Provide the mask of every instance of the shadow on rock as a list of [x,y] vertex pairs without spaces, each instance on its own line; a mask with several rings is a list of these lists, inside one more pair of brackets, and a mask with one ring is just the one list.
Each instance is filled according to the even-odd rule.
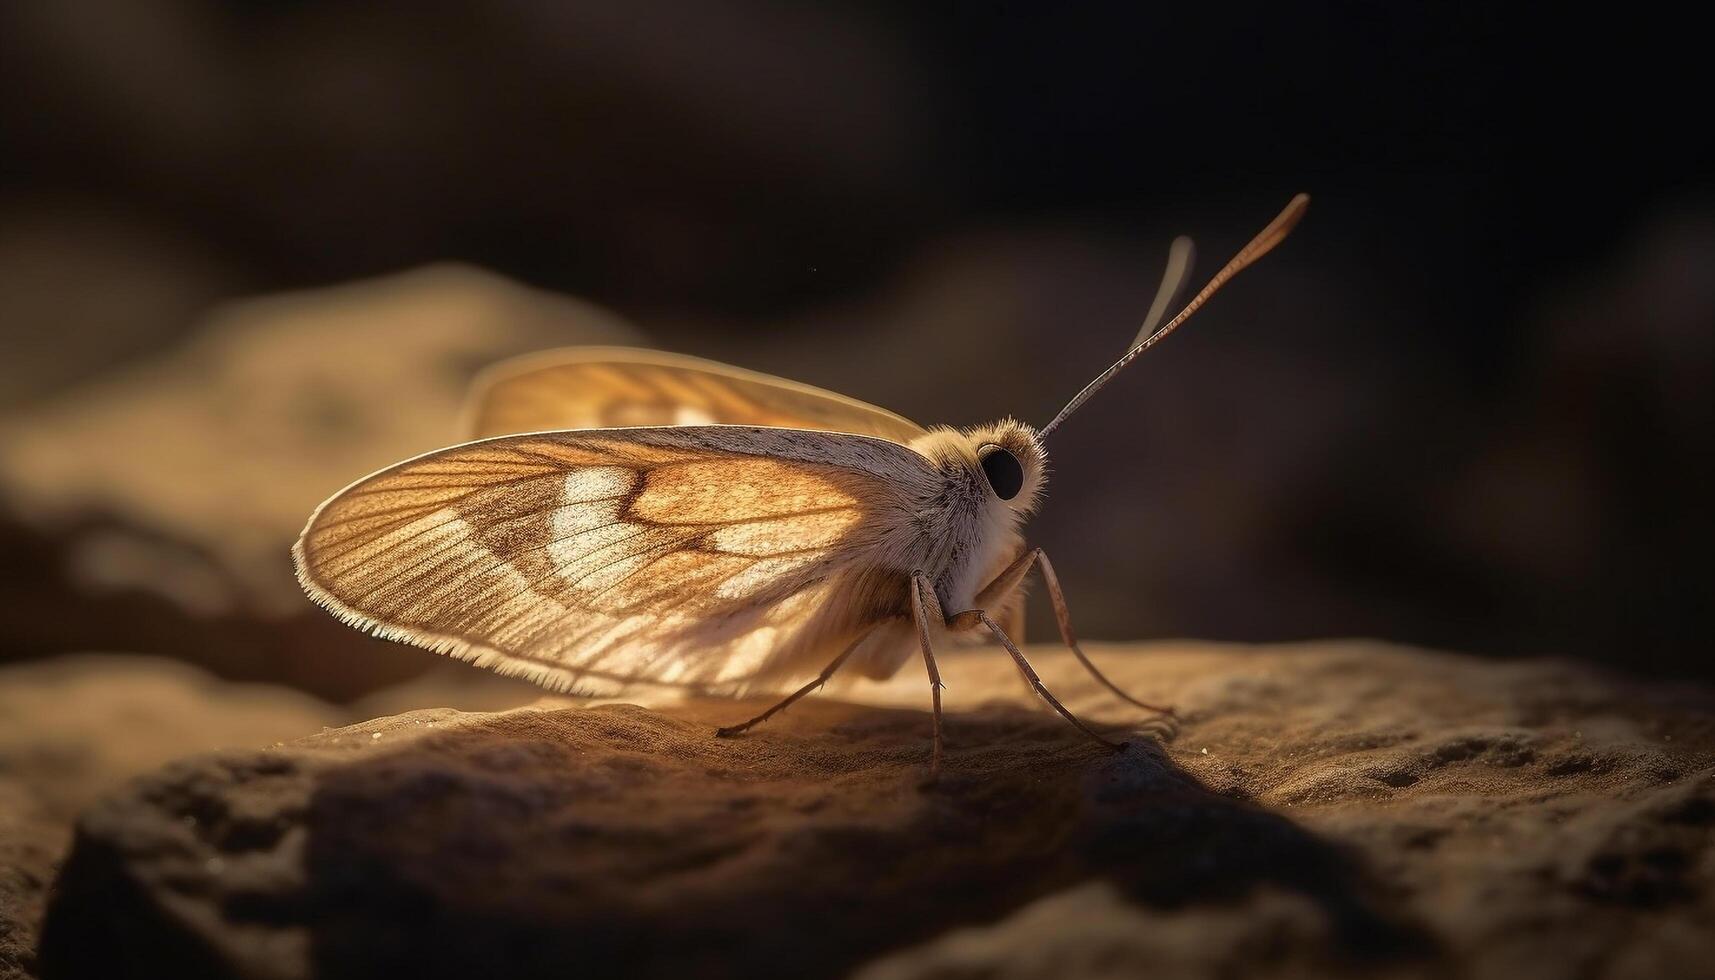
[[[1428,956],[1428,942],[1373,888],[1353,857],[1271,812],[1206,790],[1146,741],[1110,755],[1049,717],[1003,707],[950,717],[946,775],[926,787],[926,716],[823,701],[802,705],[780,723],[737,740],[710,737],[735,706],[692,704],[661,713],[632,706],[389,719],[416,731],[343,729],[261,757],[179,765],[87,817],[49,918],[44,958],[47,976],[97,975],[123,964],[146,972],[329,977],[614,974],[637,976],[843,975],[864,962],[958,926],[991,922],[1036,899],[1092,878],[1114,881],[1135,902],[1161,908],[1231,901],[1269,884],[1308,896],[1326,915],[1339,947],[1319,957],[1367,962]],[[144,841],[151,820],[174,838],[170,847]],[[146,933],[123,928],[125,921],[152,921]]]
[[1164,907],[1238,899],[1263,883],[1302,892],[1325,910],[1336,934],[1354,957],[1412,956],[1424,952],[1422,938],[1395,917],[1350,856],[1273,813],[1205,790],[1147,741],[1110,756],[1048,717],[1004,708],[952,718],[947,775],[924,789],[925,717],[825,703],[797,715],[792,726],[729,741],[708,738],[708,725],[627,708],[498,717],[399,754],[336,770],[323,780],[310,807],[309,876],[317,973],[367,976],[406,969],[424,975],[461,975],[500,963],[524,973],[559,973],[569,965],[655,975],[839,974],[882,951],[938,934],[950,926],[987,921],[1054,890],[1091,877],[1110,878],[1141,903]]

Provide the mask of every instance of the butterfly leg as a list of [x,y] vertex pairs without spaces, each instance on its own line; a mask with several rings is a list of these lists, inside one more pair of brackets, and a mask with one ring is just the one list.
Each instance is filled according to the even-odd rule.
[[767,720],[772,716],[826,684],[850,656],[857,650],[873,631],[874,627],[862,633],[833,660],[823,670],[816,678],[757,716],[742,723],[717,729],[716,735],[722,737],[735,736]]
[[1039,569],[1048,592],[1063,641],[1083,667],[1102,685],[1122,699],[1145,710],[1170,716],[1174,715],[1173,708],[1144,702],[1132,696],[1116,685],[1099,670],[1082,650],[1072,624],[1068,607],[1057,576],[1049,559],[1041,548],[1033,548],[1023,554],[979,593],[975,600],[975,608],[984,609],[996,605],[1018,588],[1033,566]]
[[1044,700],[1067,721],[1086,735],[1097,742],[1114,749],[1124,749],[1125,743],[1112,741],[1089,728],[1073,714],[1047,689],[1023,654],[997,623],[979,608],[966,613],[962,613],[954,619],[959,620],[972,616],[992,633],[1006,649],[1034,692]]
[[941,692],[943,685],[933,653],[930,626],[930,615],[938,626],[944,625],[944,615],[933,585],[922,571],[914,571],[912,577],[911,597],[913,613],[930,684],[932,700],[932,754],[930,770],[931,779],[939,774],[943,752]]

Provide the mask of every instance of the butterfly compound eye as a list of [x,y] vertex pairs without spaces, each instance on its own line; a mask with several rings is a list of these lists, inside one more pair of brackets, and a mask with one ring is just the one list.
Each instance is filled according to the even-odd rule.
[[1011,452],[999,446],[989,445],[979,450],[979,459],[985,475],[996,496],[1003,500],[1012,500],[1022,488],[1024,476],[1020,462]]

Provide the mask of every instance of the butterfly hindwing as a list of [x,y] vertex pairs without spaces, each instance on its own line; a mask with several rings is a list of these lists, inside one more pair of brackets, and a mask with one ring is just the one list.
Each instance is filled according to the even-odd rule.
[[644,349],[586,346],[529,355],[494,366],[477,379],[466,408],[466,427],[471,438],[540,431],[612,427],[725,424],[856,433],[905,443],[925,433],[923,428],[891,412],[826,390],[701,359]]

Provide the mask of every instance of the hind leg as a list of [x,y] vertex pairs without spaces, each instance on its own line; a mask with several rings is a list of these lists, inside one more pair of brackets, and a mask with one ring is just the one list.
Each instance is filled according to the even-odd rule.
[[823,670],[816,678],[757,716],[742,723],[717,729],[716,735],[724,737],[737,735],[767,720],[772,716],[826,684],[839,669],[874,631],[884,624],[878,624],[862,633],[833,660]]

